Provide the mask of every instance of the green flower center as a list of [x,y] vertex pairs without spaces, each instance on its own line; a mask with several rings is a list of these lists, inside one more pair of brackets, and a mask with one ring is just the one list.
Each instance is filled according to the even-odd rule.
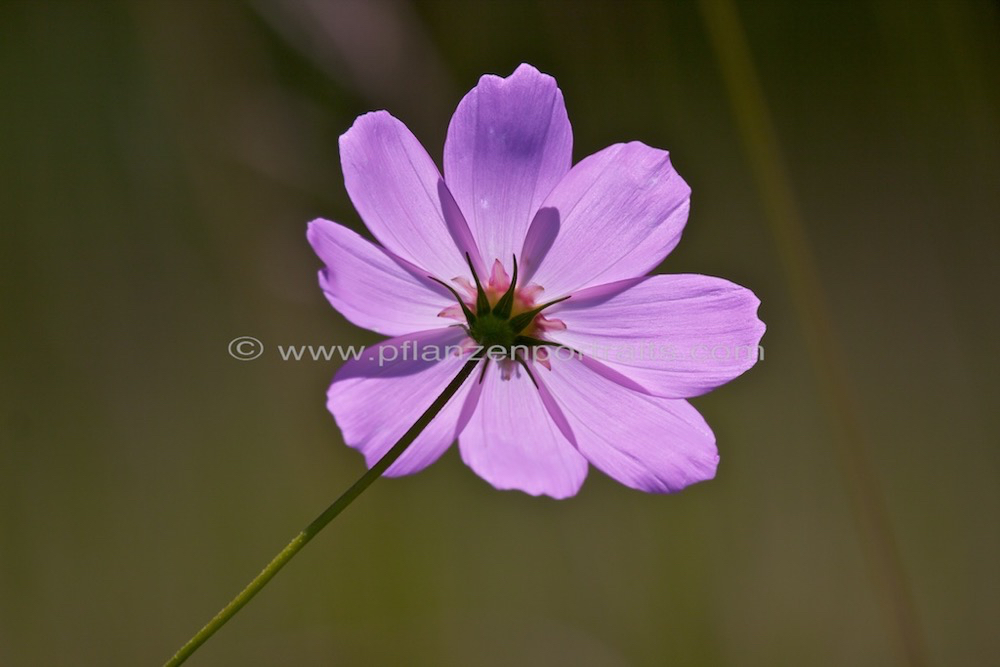
[[491,312],[477,318],[469,324],[468,332],[471,338],[484,348],[499,346],[511,350],[515,344],[518,334],[511,325],[511,320],[502,318]]
[[545,309],[570,297],[567,296],[548,302],[532,309],[517,313],[513,312],[517,287],[518,271],[516,256],[513,261],[513,274],[508,288],[492,305],[471,261],[470,255],[465,254],[476,286],[476,297],[475,312],[465,302],[453,287],[435,278],[431,278],[448,289],[457,300],[461,307],[466,320],[465,329],[470,338],[493,358],[497,357],[498,350],[502,349],[506,351],[505,355],[498,355],[524,363],[517,356],[517,350],[544,345],[553,345],[553,343],[533,337],[531,327],[537,316]]

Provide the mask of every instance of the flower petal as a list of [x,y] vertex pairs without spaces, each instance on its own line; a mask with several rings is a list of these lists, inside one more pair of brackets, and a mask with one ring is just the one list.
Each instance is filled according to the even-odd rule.
[[[458,373],[468,359],[468,355],[456,356],[451,353],[466,335],[460,329],[443,329],[417,333],[390,339],[366,350],[358,359],[349,361],[339,369],[328,392],[328,406],[343,434],[345,443],[362,452],[369,467],[375,464],[417,420]],[[416,473],[437,460],[455,439],[459,415],[474,379],[469,379],[385,474],[390,477]]]
[[478,251],[469,245],[473,241],[467,225],[433,161],[405,125],[383,110],[361,115],[340,139],[341,162],[348,194],[367,227],[386,249],[443,280],[469,273],[463,253],[468,252],[478,260]]
[[554,79],[523,63],[507,79],[487,74],[460,102],[450,124],[444,151],[445,179],[467,220],[487,265],[498,258],[510,273],[512,254],[519,252],[532,217],[540,204],[571,167],[572,133],[561,93]]
[[587,462],[566,439],[546,410],[541,397],[529,377],[519,368],[508,381],[502,379],[497,364],[492,363],[486,372],[478,407],[459,439],[459,448],[463,461],[481,477],[498,489],[517,489],[533,495],[546,495],[556,498],[575,496],[586,476]]
[[557,357],[552,360],[552,371],[537,374],[538,381],[546,384],[562,408],[573,430],[579,451],[589,462],[620,483],[642,491],[662,493],[676,492],[691,484],[713,478],[718,461],[714,435],[699,413],[686,401],[654,397],[628,389],[596,372],[593,360]]
[[589,286],[642,276],[655,267],[677,244],[688,215],[690,188],[671,166],[668,153],[637,142],[613,145],[586,158],[572,168],[543,203],[528,232],[519,258],[524,282],[530,280],[544,287],[546,299],[558,297]]
[[613,290],[611,285],[592,288],[574,294],[572,298],[553,307],[551,314],[566,324],[566,330],[548,332],[546,337],[573,348],[609,366],[654,395],[672,398],[685,398],[700,395],[730,381],[752,367],[758,359],[758,346],[766,326],[756,317],[760,300],[749,290],[723,279],[700,275],[657,275],[616,284],[625,289]]
[[455,301],[439,291],[431,281],[422,282],[411,272],[406,270],[385,250],[369,242],[351,230],[328,220],[318,219],[311,222],[308,228],[307,237],[317,254],[327,266],[320,273],[320,284],[327,298],[335,309],[355,325],[391,336],[445,327],[450,323],[437,315]]

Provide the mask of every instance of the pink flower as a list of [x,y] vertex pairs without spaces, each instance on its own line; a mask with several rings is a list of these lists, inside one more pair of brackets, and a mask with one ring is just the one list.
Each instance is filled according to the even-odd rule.
[[688,215],[690,189],[671,166],[667,152],[636,142],[613,145],[571,165],[572,131],[555,79],[523,64],[508,79],[486,74],[461,102],[450,123],[444,150],[444,176],[405,125],[384,111],[363,114],[339,140],[347,193],[380,247],[335,222],[319,219],[309,224],[308,239],[327,267],[320,272],[320,284],[331,304],[354,324],[392,337],[339,369],[328,392],[328,405],[349,444],[372,466],[419,417],[479,346],[499,345],[500,354],[475,373],[386,474],[392,476],[414,473],[434,462],[458,438],[462,460],[494,487],[562,498],[576,494],[591,464],[621,483],[647,492],[672,492],[714,476],[718,460],[713,432],[687,400],[728,382],[754,365],[764,325],[756,316],[759,301],[751,291],[719,278],[696,275],[647,275],[677,244]]

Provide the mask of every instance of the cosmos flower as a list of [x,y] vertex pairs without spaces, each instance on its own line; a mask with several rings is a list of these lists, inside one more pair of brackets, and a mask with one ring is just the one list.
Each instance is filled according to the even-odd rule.
[[715,476],[718,456],[713,432],[688,401],[740,375],[755,363],[764,325],[756,316],[759,301],[751,291],[722,279],[699,275],[646,275],[677,245],[688,216],[690,189],[672,167],[667,152],[636,142],[613,145],[571,165],[572,131],[556,80],[526,64],[506,78],[486,74],[460,103],[450,123],[444,149],[443,174],[405,125],[383,110],[362,115],[339,140],[343,170],[349,197],[379,246],[336,223],[320,219],[309,224],[308,239],[325,265],[319,280],[330,304],[354,324],[391,337],[338,369],[328,393],[328,405],[347,441],[373,465],[420,416],[477,350],[496,350],[385,474],[395,476],[415,473],[437,460],[457,438],[462,460],[493,487],[561,498],[576,494],[592,465],[624,485],[649,492],[672,492]]

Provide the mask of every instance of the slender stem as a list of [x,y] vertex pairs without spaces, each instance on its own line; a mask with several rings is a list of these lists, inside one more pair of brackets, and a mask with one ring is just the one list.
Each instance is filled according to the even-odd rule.
[[457,375],[414,424],[385,455],[302,531],[231,601],[195,635],[166,663],[164,667],[174,667],[183,663],[206,641],[243,607],[317,534],[347,507],[391,465],[395,462],[448,402],[473,371],[480,358],[477,354],[468,360]]

